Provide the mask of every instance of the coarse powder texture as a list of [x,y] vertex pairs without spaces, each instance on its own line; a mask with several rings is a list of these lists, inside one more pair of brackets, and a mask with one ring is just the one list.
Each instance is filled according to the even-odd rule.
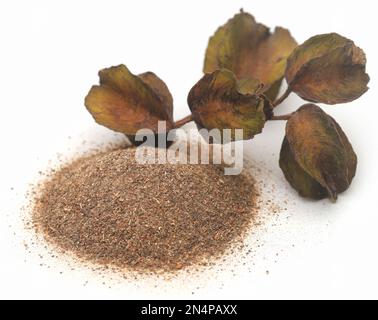
[[212,165],[154,164],[138,164],[135,159],[135,148],[127,148],[84,157],[76,160],[53,173],[39,188],[33,207],[33,223],[37,231],[43,234],[48,241],[88,261],[140,272],[169,272],[196,264],[205,264],[222,254],[234,244],[239,243],[252,224],[257,209],[256,200],[257,195],[252,180],[243,174],[236,176],[224,176],[222,168]]

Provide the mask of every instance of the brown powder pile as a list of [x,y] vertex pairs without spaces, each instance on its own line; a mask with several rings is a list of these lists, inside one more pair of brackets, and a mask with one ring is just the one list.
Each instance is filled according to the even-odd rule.
[[92,262],[140,271],[171,271],[195,264],[208,262],[210,258],[218,257],[235,243],[240,240],[252,223],[256,208],[256,193],[251,179],[243,175],[235,176],[225,176],[221,168],[211,165],[145,165],[137,164],[134,157],[135,149],[129,148],[80,158],[56,172],[41,186],[34,204],[33,221],[37,231],[42,233],[48,241],[67,251]]

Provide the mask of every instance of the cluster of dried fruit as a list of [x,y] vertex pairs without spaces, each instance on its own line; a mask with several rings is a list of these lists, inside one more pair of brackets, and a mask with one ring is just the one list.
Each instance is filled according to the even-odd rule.
[[[99,71],[100,85],[92,87],[85,100],[86,107],[98,123],[133,138],[139,129],[147,128],[157,132],[157,121],[166,120],[168,131],[193,120],[199,128],[214,129],[243,129],[243,139],[250,139],[261,132],[267,120],[287,120],[286,133],[280,155],[280,166],[287,180],[302,196],[315,199],[329,198],[333,200],[350,185],[356,170],[357,158],[345,134],[335,120],[314,104],[305,104],[293,113],[276,117],[272,111],[293,92],[309,102],[329,104],[345,103],[356,99],[368,90],[369,76],[365,73],[366,59],[364,52],[350,40],[335,33],[317,35],[298,45],[287,29],[277,27],[272,34],[267,27],[256,22],[253,16],[241,10],[210,38],[206,53],[203,71],[204,75],[189,92],[188,99],[191,115],[177,122],[173,122],[173,99],[165,83],[153,73],[149,72],[135,76],[123,65]],[[277,99],[278,94],[283,78],[287,81],[288,87],[285,93]]]

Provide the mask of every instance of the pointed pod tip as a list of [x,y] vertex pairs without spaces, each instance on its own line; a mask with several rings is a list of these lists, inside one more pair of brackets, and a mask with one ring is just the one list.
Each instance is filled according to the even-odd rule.
[[333,203],[336,203],[338,196],[337,190],[335,190],[335,189],[328,186],[327,189],[326,187],[329,196],[329,200]]

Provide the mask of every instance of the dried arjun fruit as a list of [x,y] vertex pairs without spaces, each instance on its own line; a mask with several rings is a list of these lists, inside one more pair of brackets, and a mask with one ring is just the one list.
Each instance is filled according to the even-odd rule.
[[333,104],[349,102],[356,99],[368,90],[369,76],[365,73],[366,65],[366,58],[363,50],[355,46],[354,42],[335,33],[329,33],[312,37],[294,50],[287,62],[286,77],[290,89],[303,98],[309,101],[329,104]]
[[328,195],[327,190],[309,174],[297,163],[292,152],[288,141],[286,137],[285,137],[282,144],[280,155],[279,164],[284,174],[286,179],[291,185],[299,194],[303,197],[311,198],[316,200],[326,198]]
[[211,73],[220,68],[226,68],[232,71],[238,79],[249,78],[259,79],[265,86],[266,94],[272,100],[276,97],[284,75],[286,64],[286,60],[297,44],[290,34],[288,30],[278,27],[275,29],[274,34],[270,33],[269,28],[256,22],[253,16],[247,13],[242,12],[237,14],[224,25],[220,27],[210,39],[206,53],[203,72],[207,73]]
[[[226,69],[221,69],[209,74],[204,75],[190,91],[188,97],[188,103],[192,113],[194,120],[200,128],[213,129],[243,129],[243,139],[249,139],[261,132],[266,120],[270,117],[271,110],[268,102],[264,96],[258,93],[262,86],[260,82],[253,79],[237,80],[232,72]],[[234,131],[232,131],[233,137],[234,140]]]
[[[274,115],[272,110],[284,101],[292,91],[308,101],[330,104],[348,102],[356,99],[368,90],[369,77],[366,73],[366,58],[364,52],[350,40],[335,33],[314,36],[298,47],[288,30],[278,27],[271,33],[268,27],[256,22],[253,16],[242,11],[218,29],[210,39],[206,52],[203,70],[205,74],[191,89],[188,96],[188,104],[192,114],[173,123],[173,101],[167,86],[154,73],[146,73],[138,76],[134,75],[123,65],[100,71],[100,85],[92,87],[84,103],[97,122],[111,129],[125,133],[134,145],[138,145],[149,139],[143,134],[136,136],[136,132],[142,129],[151,129],[155,137],[155,146],[165,148],[173,141],[164,142],[174,129],[194,120],[198,128],[226,130],[232,140],[248,140],[261,132],[267,120],[288,120],[286,134],[281,150],[280,165],[288,181],[302,196],[317,199],[328,196],[332,199],[348,188],[355,174],[357,158],[347,138],[337,123],[317,106],[310,104],[303,106],[294,114]],[[211,142],[230,142],[226,134],[219,137],[219,132],[200,132]],[[275,99],[284,75],[288,83],[288,89],[280,98]],[[166,120],[166,131],[158,135],[158,120]]]
[[172,97],[167,87],[163,81],[154,74],[150,72],[142,74],[138,76],[132,74],[124,64],[118,66],[104,69],[99,72],[100,84],[92,87],[85,99],[85,105],[94,118],[96,122],[113,130],[132,136],[139,130],[144,128],[157,132],[158,121],[166,121],[167,130],[173,129],[173,102]]
[[281,150],[280,161],[280,166],[291,185],[303,196],[315,199],[325,198],[327,194],[331,200],[336,200],[338,194],[346,190],[349,186],[356,172],[357,158],[350,143],[341,128],[332,117],[328,115],[317,106],[312,104],[306,104],[300,108],[291,117],[288,121],[286,127],[286,136]]

